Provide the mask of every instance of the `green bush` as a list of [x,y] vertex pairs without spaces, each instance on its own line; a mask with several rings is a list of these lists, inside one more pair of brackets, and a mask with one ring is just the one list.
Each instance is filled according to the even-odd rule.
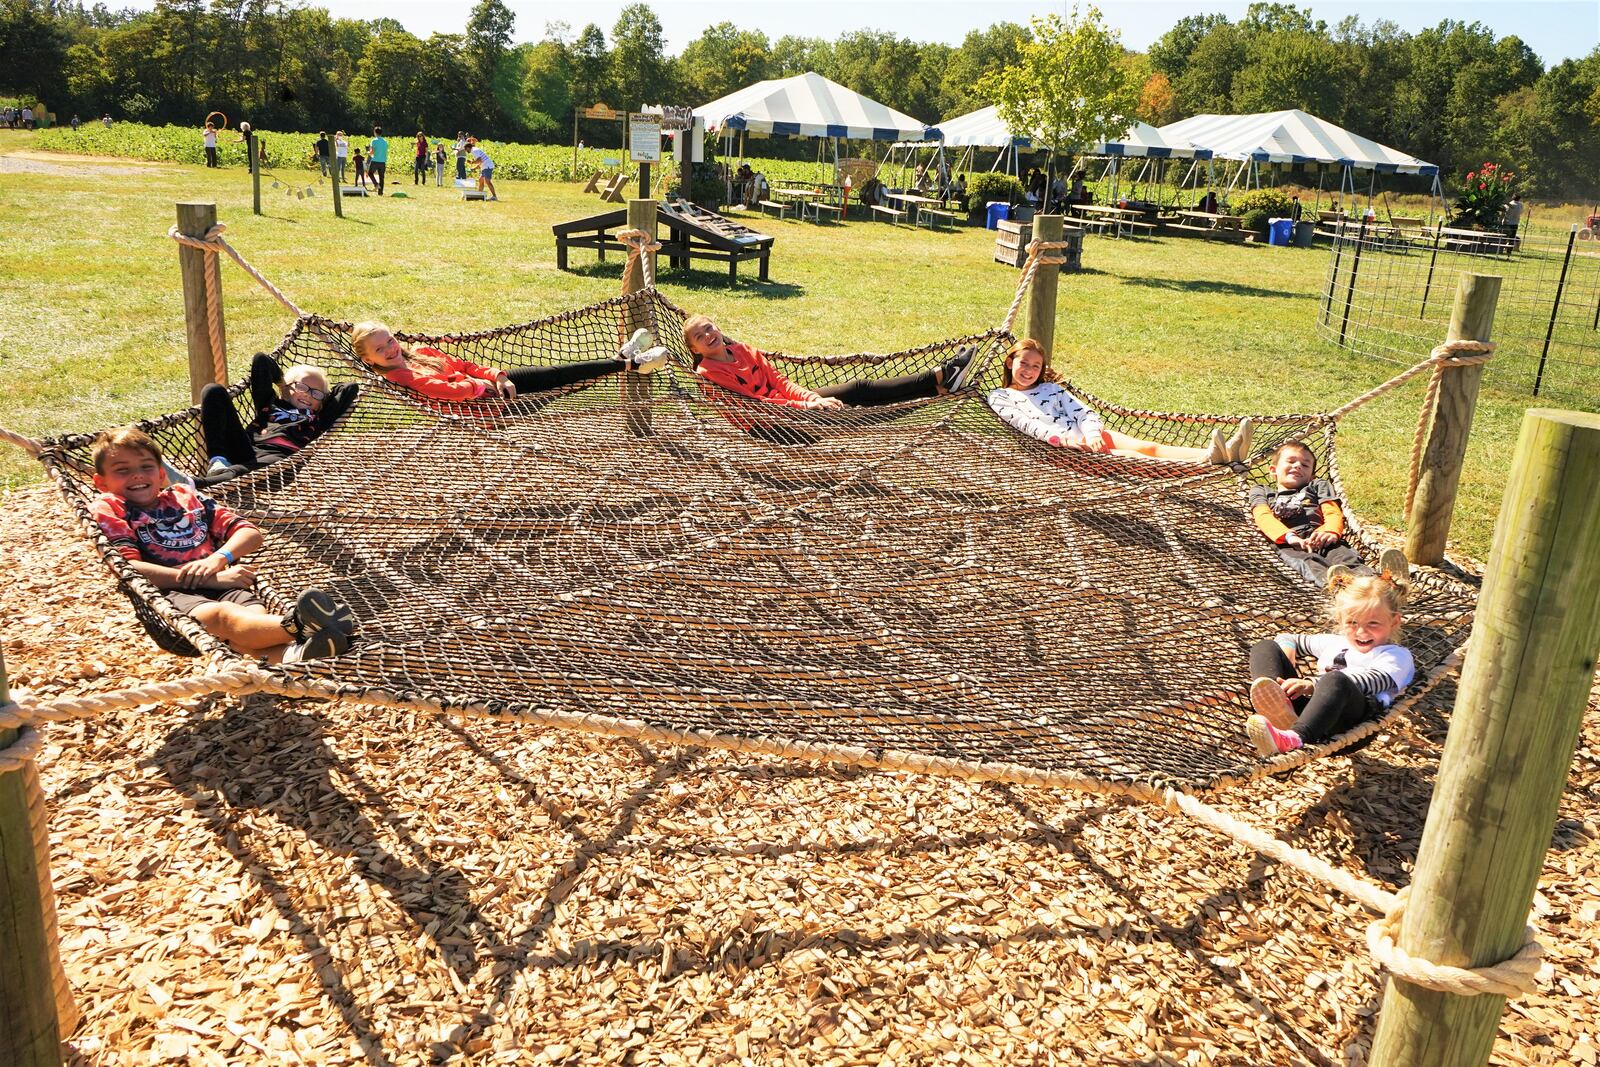
[[986,172],[975,175],[968,186],[967,205],[968,213],[975,214],[985,211],[987,202],[998,201],[1013,204],[1021,202],[1025,192],[1019,180],[1013,176],[994,172]]
[[1276,190],[1258,189],[1246,193],[1234,199],[1229,207],[1229,213],[1241,218],[1241,227],[1265,236],[1269,219],[1275,217],[1290,217],[1292,210],[1292,201],[1289,195]]

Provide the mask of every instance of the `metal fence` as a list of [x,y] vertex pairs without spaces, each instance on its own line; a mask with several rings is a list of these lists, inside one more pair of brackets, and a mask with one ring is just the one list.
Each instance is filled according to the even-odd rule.
[[1523,392],[1591,410],[1600,409],[1600,240],[1591,240],[1575,226],[1568,234],[1530,230],[1512,237],[1439,227],[1403,229],[1387,224],[1348,221],[1335,225],[1318,323],[1322,336],[1350,350],[1405,364],[1415,363],[1445,336],[1458,279],[1463,273],[1500,275],[1503,280],[1492,336],[1499,346],[1485,379],[1502,389]]

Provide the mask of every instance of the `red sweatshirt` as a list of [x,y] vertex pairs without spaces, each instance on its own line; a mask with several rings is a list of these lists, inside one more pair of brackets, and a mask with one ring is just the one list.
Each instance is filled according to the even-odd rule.
[[727,345],[727,352],[734,357],[730,363],[702,357],[695,372],[708,381],[745,396],[787,406],[804,407],[820,398],[819,394],[792,383],[774,368],[763,353],[741,342],[734,342]]
[[491,390],[498,376],[498,371],[450,356],[431,347],[421,347],[414,350],[417,354],[430,356],[441,361],[444,367],[438,372],[416,372],[409,367],[383,372],[383,377],[394,384],[409,388],[428,397],[450,401],[467,401],[477,399]]

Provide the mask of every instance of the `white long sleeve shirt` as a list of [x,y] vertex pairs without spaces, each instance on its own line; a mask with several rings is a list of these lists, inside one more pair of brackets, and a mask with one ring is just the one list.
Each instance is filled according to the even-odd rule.
[[1099,414],[1084,404],[1058,383],[1042,382],[1027,390],[999,387],[988,394],[987,401],[992,410],[1005,422],[1021,432],[1053,445],[1081,448],[1087,439],[1098,438],[1105,430]]
[[1316,659],[1318,675],[1341,669],[1359,689],[1383,707],[1387,707],[1414,679],[1415,667],[1412,655],[1405,647],[1392,644],[1379,645],[1364,653],[1355,650],[1344,637],[1338,634],[1280,634],[1275,638],[1280,647],[1303,663],[1305,656]]

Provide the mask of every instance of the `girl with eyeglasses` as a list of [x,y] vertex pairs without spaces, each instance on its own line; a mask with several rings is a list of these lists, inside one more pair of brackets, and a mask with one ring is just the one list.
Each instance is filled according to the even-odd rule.
[[209,486],[233,479],[296,453],[327,431],[356,402],[359,386],[352,382],[330,387],[322,369],[302,363],[283,370],[271,356],[257,352],[252,362],[248,383],[256,414],[247,426],[243,425],[227,389],[217,384],[207,385],[200,399],[200,420],[211,462],[206,473],[194,479],[197,484]]

